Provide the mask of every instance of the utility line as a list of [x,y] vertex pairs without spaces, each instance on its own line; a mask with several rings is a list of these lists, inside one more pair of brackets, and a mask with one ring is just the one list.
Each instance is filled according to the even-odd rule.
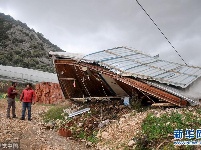
[[187,64],[184,60],[176,49],[168,39],[162,31],[154,21],[151,17],[146,11],[143,7],[138,1],[138,0],[135,1],[138,3],[138,4],[150,19],[161,33],[171,46],[182,60],[187,66]]

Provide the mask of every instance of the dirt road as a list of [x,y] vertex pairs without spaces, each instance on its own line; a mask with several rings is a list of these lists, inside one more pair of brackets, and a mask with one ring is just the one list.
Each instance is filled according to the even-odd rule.
[[[41,114],[47,111],[50,107],[51,106],[46,106],[37,104],[32,106],[32,121],[28,121],[27,118],[23,121],[19,119],[21,114],[21,104],[20,102],[16,102],[16,114],[18,118],[16,119],[7,119],[6,116],[7,103],[6,99],[1,99],[0,102],[0,144],[5,143],[9,144],[16,143],[20,142],[20,149],[23,150],[28,150],[26,149],[33,150],[65,150],[84,150],[93,149],[91,148],[86,148],[85,144],[82,142],[78,142],[68,139],[62,137],[58,135],[57,131],[44,129],[40,115]],[[2,149],[1,145],[0,149]]]

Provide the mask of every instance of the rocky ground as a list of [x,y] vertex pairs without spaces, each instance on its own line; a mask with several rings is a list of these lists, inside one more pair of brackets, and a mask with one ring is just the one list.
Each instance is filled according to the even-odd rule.
[[[7,101],[5,99],[1,99],[0,102],[0,143],[15,143],[19,142],[20,144],[20,149],[23,150],[28,150],[26,149],[33,150],[50,150],[48,149],[57,150],[78,150],[93,149],[91,148],[87,148],[83,142],[79,142],[64,138],[64,137],[59,136],[57,131],[55,130],[46,130],[43,125],[40,115],[41,114],[47,111],[50,107],[51,106],[36,104],[32,106],[32,121],[28,121],[27,118],[25,121],[19,120],[21,113],[21,104],[20,102],[16,102],[16,113],[18,118],[16,119],[7,119],[6,116]],[[1,146],[0,149],[2,148]]]
[[[127,113],[123,114],[118,120],[109,121],[112,123],[108,124],[105,128],[100,129],[97,135],[99,139],[99,141],[96,146],[98,149],[105,150],[129,150],[138,149],[136,137],[138,137],[139,139],[139,135],[143,135],[142,132],[142,124],[144,120],[147,116],[148,114],[152,114],[154,116],[159,118],[163,115],[167,115],[167,118],[171,118],[170,117],[172,113],[178,114],[182,114],[183,118],[187,118],[188,115],[191,114],[191,116],[186,124],[187,125],[191,128],[199,129],[201,124],[198,124],[198,120],[200,117],[200,106],[194,107],[190,107],[190,106],[186,108],[152,108],[145,110],[147,111],[138,112],[135,110],[131,110]],[[173,143],[174,140],[173,133],[170,133],[168,139],[163,140],[165,141],[160,141],[160,137],[159,139],[154,141],[157,143],[150,145],[150,149],[162,149],[164,148],[160,148],[165,145],[169,139],[169,143]],[[184,146],[174,146],[170,148],[172,149],[178,150],[183,149],[185,150],[190,149],[199,150],[201,149],[200,145],[196,146],[189,146],[188,148]],[[194,124],[197,123],[197,126],[198,127],[192,127],[192,124]],[[168,125],[172,120],[167,120],[166,119]],[[174,124],[171,125],[174,126]]]
[[[70,122],[65,125],[69,130],[74,129],[72,132],[72,136],[67,138],[59,136],[57,129],[47,129],[42,120],[41,115],[51,108],[51,106],[42,104],[36,104],[32,106],[32,121],[24,120],[26,121],[19,120],[21,113],[21,103],[16,101],[16,113],[18,117],[17,119],[6,119],[6,113],[7,103],[6,99],[0,99],[0,144],[4,143],[20,143],[20,148],[23,150],[51,150],[84,150],[88,149],[109,150],[116,150],[135,149],[136,145],[134,138],[136,136],[142,132],[141,126],[143,121],[150,113],[159,118],[163,114],[171,114],[172,112],[176,112],[181,114],[191,112],[200,118],[200,113],[198,114],[200,107],[196,108],[192,107],[184,108],[150,108],[140,112],[129,108],[125,106],[120,102],[102,102],[83,104],[72,103],[66,100],[64,104],[60,104],[62,105],[72,106],[67,109],[73,109],[73,112],[81,107],[85,107],[90,108],[90,113],[84,113],[76,116],[72,118]],[[89,144],[82,138],[76,138],[81,132],[92,134],[95,130],[97,133],[97,142]],[[153,146],[157,147],[161,147],[161,143],[160,141]],[[199,147],[192,147],[195,149],[199,149]],[[0,150],[1,150],[2,146],[0,145]]]
[[109,149],[118,150],[124,150],[127,146],[127,148],[134,149],[134,144],[135,144],[132,138],[141,131],[141,126],[143,119],[147,116],[147,112],[142,112],[138,113],[134,111],[133,112],[123,115],[119,120],[115,120],[113,123],[109,124],[106,128],[99,130],[97,137],[98,136],[100,140],[101,141],[97,144],[97,148],[103,150],[111,150]]

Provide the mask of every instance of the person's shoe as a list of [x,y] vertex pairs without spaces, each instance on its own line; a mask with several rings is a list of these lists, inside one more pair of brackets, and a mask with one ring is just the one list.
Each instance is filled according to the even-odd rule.
[[7,119],[11,119],[11,117],[7,117]]
[[21,117],[20,120],[24,120],[26,119]]
[[33,120],[29,118],[28,121],[29,121]]
[[17,116],[13,116],[12,118],[19,118]]

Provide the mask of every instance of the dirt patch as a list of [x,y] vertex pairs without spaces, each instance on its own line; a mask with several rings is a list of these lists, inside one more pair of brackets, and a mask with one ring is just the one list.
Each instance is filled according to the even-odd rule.
[[32,121],[26,121],[28,120],[23,121],[18,119],[21,117],[21,104],[20,102],[16,102],[16,114],[18,118],[16,119],[7,119],[6,117],[6,113],[7,103],[6,99],[1,99],[0,102],[0,121],[1,119],[0,126],[0,142],[8,143],[15,142],[19,142],[20,144],[20,148],[23,150],[28,150],[26,149],[35,150],[39,150],[37,149],[44,150],[54,149],[61,150],[77,150],[94,149],[92,148],[86,148],[85,143],[75,141],[59,136],[57,130],[48,130],[44,129],[40,115],[41,114],[47,111],[50,107],[51,106],[37,104],[33,105],[32,106]]

